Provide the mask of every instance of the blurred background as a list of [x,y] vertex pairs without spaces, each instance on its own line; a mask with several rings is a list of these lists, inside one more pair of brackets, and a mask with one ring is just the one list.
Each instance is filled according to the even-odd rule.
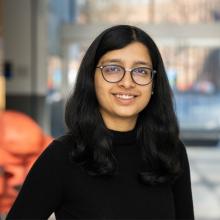
[[[186,145],[190,162],[193,194],[196,220],[220,220],[220,0],[80,0],[0,0],[0,129],[4,135],[11,134],[11,139],[15,140],[21,131],[28,135],[28,132],[38,130],[37,143],[30,143],[24,150],[24,145],[15,141],[4,140],[0,140],[0,215],[5,216],[30,166],[51,139],[59,136],[65,133],[64,114],[65,102],[74,85],[79,64],[85,51],[95,37],[104,29],[115,24],[130,24],[135,25],[143,29],[153,37],[161,52],[164,60],[169,81],[174,93],[174,102],[181,130],[181,138]],[[16,170],[16,163],[26,170]],[[17,125],[20,117],[27,117],[19,122],[19,129]],[[14,162],[18,157],[24,162]],[[14,169],[8,169],[14,164]],[[24,124],[24,120],[31,122]],[[25,138],[22,143],[27,143]]]

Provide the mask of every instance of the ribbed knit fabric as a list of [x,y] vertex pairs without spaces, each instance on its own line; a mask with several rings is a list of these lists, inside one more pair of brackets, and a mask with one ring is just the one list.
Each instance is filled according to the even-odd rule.
[[38,159],[27,176],[19,195],[8,215],[7,219],[47,219],[54,211],[57,219],[149,219],[153,220],[166,219],[194,219],[189,169],[187,156],[184,146],[179,146],[183,149],[181,159],[184,165],[184,173],[172,186],[167,184],[158,186],[148,186],[143,184],[138,181],[137,175],[141,162],[141,157],[140,150],[136,143],[136,135],[135,130],[126,132],[111,131],[113,138],[113,151],[118,161],[118,169],[116,175],[107,178],[90,176],[79,165],[70,162],[69,157],[72,145],[70,136],[64,136],[56,140],[51,144],[48,147]]

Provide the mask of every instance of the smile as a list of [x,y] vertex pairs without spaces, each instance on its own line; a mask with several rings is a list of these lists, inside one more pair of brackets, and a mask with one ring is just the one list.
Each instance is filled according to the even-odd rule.
[[119,94],[114,95],[118,98],[126,100],[132,99],[136,96],[133,95],[121,94]]
[[114,100],[116,100],[118,104],[123,105],[129,105],[134,103],[135,99],[137,96],[138,95],[129,93],[128,94],[122,93],[114,93],[113,95],[116,99]]

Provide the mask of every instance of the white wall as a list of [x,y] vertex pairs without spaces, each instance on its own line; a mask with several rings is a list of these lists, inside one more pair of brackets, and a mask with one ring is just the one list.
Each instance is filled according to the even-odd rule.
[[47,4],[47,0],[34,1],[28,0],[4,0],[4,49],[5,60],[9,60],[13,65],[13,77],[7,81],[7,85],[6,88],[7,94],[25,95],[29,95],[33,94],[38,95],[44,95],[46,92],[46,85],[47,73],[46,69],[47,63],[46,59],[47,53],[47,31],[46,10],[44,6]]

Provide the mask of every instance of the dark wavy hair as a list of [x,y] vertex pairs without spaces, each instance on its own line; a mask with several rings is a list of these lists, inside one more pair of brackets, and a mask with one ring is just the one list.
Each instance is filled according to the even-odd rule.
[[112,50],[120,49],[133,42],[140,42],[148,48],[152,61],[153,67],[157,72],[153,82],[153,89],[154,93],[145,109],[139,114],[136,126],[137,132],[137,139],[142,149],[143,163],[147,166],[143,166],[138,175],[141,181],[147,184],[153,185],[162,183],[173,182],[180,172],[180,163],[178,157],[179,128],[173,106],[172,94],[166,74],[163,62],[159,51],[156,45],[149,35],[139,28],[127,25],[118,25],[109,28],[102,32],[92,43],[86,52],[82,60],[79,70],[74,90],[72,94],[69,98],[66,105],[65,120],[70,133],[73,138],[75,143],[72,153],[72,158],[83,166],[90,175],[114,175],[117,167],[117,161],[112,152],[112,144],[110,132],[105,126],[101,115],[99,111],[99,105],[96,97],[94,85],[94,79],[95,69],[101,57],[106,53]]

